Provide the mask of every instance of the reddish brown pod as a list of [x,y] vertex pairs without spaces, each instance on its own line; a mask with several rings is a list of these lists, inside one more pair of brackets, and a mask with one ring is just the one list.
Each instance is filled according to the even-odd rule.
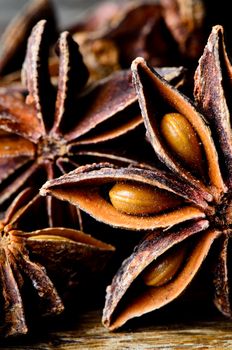
[[[49,46],[48,35],[49,28],[45,20],[38,23],[33,30],[29,40],[27,53],[22,72],[23,80],[28,90],[28,95],[25,100],[23,96],[5,90],[0,93],[0,120],[1,138],[0,165],[1,172],[0,179],[0,202],[2,203],[10,198],[28,183],[39,186],[45,181],[76,167],[79,162],[84,156],[107,157],[107,151],[98,151],[96,146],[105,141],[113,139],[132,130],[142,123],[141,116],[137,104],[137,98],[132,86],[131,75],[126,71],[120,72],[94,85],[79,97],[76,96],[83,90],[88,78],[88,71],[83,61],[77,45],[66,31],[61,34],[57,46],[60,64],[58,82],[57,87],[52,84],[48,69]],[[109,151],[108,155],[110,159],[118,158]],[[128,162],[123,157],[119,156],[122,161]],[[53,211],[49,202],[49,212]]]
[[77,287],[89,276],[98,274],[103,270],[114,251],[113,247],[75,229],[60,227],[49,228],[43,197],[36,195],[33,190],[28,188],[21,192],[8,209],[0,222],[0,267],[1,301],[0,336],[6,337],[23,335],[28,332],[30,318],[26,311],[29,305],[30,312],[34,313],[32,318],[36,319],[40,316],[56,316],[63,312],[65,305],[63,297],[71,288],[78,292]]
[[[206,200],[208,204],[204,211],[206,220],[189,221],[166,231],[151,234],[137,247],[132,255],[124,262],[107,290],[106,302],[103,314],[103,322],[105,326],[112,330],[121,326],[130,319],[159,308],[165,305],[179,296],[187,287],[200,268],[212,245],[217,245],[217,254],[214,258],[214,276],[211,283],[214,288],[214,304],[225,315],[231,318],[229,265],[229,244],[231,233],[231,200],[230,189],[231,185],[230,172],[231,145],[230,105],[226,100],[231,87],[225,83],[231,71],[231,66],[225,50],[222,27],[216,26],[212,30],[195,75],[195,96],[201,111],[208,122],[202,117],[189,100],[178,94],[146,66],[143,60],[137,59],[133,64],[132,68],[141,108],[150,142],[162,161],[179,177],[187,179],[189,185],[206,190],[212,197],[214,201]],[[184,120],[179,121],[175,114],[171,120],[167,119],[163,122],[169,131],[164,133],[162,129],[162,122],[166,112],[180,114],[192,125],[192,131],[198,137],[193,141],[189,140],[193,147],[187,147],[187,153],[195,152],[194,146],[197,139],[202,153],[198,153],[199,160],[195,164],[195,169],[185,162],[185,150],[177,152],[179,141],[184,146],[183,138],[189,131]],[[156,108],[155,100],[159,98],[161,108],[155,109],[149,101],[151,97]],[[204,170],[196,169],[204,162]],[[175,136],[176,143],[173,147],[172,143]]]
[[[40,21],[34,28],[29,39],[27,53],[22,72],[23,79],[28,91],[27,99],[7,91],[0,92],[0,138],[1,142],[0,157],[0,202],[2,203],[10,198],[28,183],[39,186],[45,181],[65,173],[90,159],[108,160],[127,164],[131,161],[111,147],[107,148],[106,143],[132,131],[142,124],[142,119],[132,81],[130,71],[119,71],[85,88],[88,78],[88,71],[79,52],[78,46],[67,32],[62,33],[57,44],[57,53],[59,57],[59,73],[57,85],[54,85],[51,81],[48,69],[49,45],[47,34],[48,28],[46,21]],[[160,70],[170,81],[182,81],[183,72],[182,68],[164,69]],[[54,209],[50,208],[49,213]],[[104,147],[100,147],[104,143]]]
[[132,65],[133,78],[147,134],[147,138],[152,146],[156,155],[167,170],[141,169],[134,167],[117,167],[107,164],[100,164],[81,168],[57,179],[46,183],[41,190],[41,194],[48,194],[76,205],[98,220],[113,226],[122,227],[132,230],[159,230],[153,232],[139,244],[132,255],[124,262],[108,288],[103,316],[103,324],[111,330],[118,328],[132,318],[157,309],[179,297],[199,271],[206,257],[214,245],[214,276],[211,281],[214,288],[214,303],[224,315],[231,317],[229,269],[228,265],[231,230],[231,136],[229,92],[231,88],[229,81],[231,66],[225,50],[222,27],[216,25],[212,31],[196,72],[195,81],[195,93],[196,99],[195,104],[164,79],[141,58],[137,58]]
[[[207,39],[208,34],[211,28],[208,17],[209,9],[206,9],[205,0],[183,1],[177,0],[147,1],[142,0],[140,1],[123,1],[115,3],[109,2],[98,5],[94,11],[80,22],[75,25],[70,29],[73,35],[81,44],[81,50],[88,51],[93,58],[95,49],[99,46],[103,48],[108,46],[109,50],[114,58],[114,66],[116,70],[116,61],[124,68],[130,66],[133,59],[140,56],[147,60],[153,66],[163,66],[184,65],[194,69],[201,54]],[[96,54],[95,61],[97,65],[98,58]],[[107,61],[110,63],[110,54]],[[101,52],[99,49],[99,57],[101,57]]]

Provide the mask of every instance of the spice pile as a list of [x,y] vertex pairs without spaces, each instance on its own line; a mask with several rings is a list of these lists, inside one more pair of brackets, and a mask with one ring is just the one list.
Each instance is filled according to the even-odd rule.
[[[106,2],[101,4],[83,20],[64,31],[59,30],[54,7],[49,0],[34,0],[11,22],[2,36],[0,46],[0,208],[2,214],[0,224],[0,335],[6,337],[26,334],[35,317],[60,315],[64,310],[66,303],[72,303],[72,296],[91,288],[91,281],[100,285],[100,293],[106,293],[102,322],[109,330],[115,330],[131,319],[165,306],[188,291],[192,281],[196,281],[203,267],[211,286],[207,296],[225,316],[232,317],[230,301],[230,238],[232,231],[232,177],[232,143],[230,113],[230,97],[232,70],[224,39],[224,32],[229,26],[225,16],[212,17],[208,1],[182,1],[178,0]],[[32,319],[26,310],[34,310]]]

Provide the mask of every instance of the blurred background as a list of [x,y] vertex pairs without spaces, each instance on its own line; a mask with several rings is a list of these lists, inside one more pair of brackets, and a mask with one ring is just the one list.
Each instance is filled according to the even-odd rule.
[[[90,64],[95,65],[95,71],[99,72],[98,64],[106,65],[114,60],[109,56],[114,54],[116,70],[116,62],[122,68],[129,68],[133,59],[139,56],[144,57],[150,65],[158,67],[171,66],[185,66],[192,75],[195,70],[213,25],[220,24],[224,26],[227,51],[232,57],[231,23],[229,5],[230,1],[222,0],[219,2],[207,0],[107,0],[50,0],[53,5],[57,21],[58,31],[69,30],[81,48],[81,52],[89,69],[87,58]],[[23,20],[28,32],[24,33],[24,26],[20,25],[23,30],[13,29],[14,35],[8,30],[0,44],[0,55],[1,59],[0,70],[1,76],[21,67],[26,47],[26,39],[30,32],[32,24],[28,24],[24,16]],[[0,37],[4,29],[21,10],[24,6],[35,2],[32,0],[0,0]],[[10,46],[13,41],[17,43],[17,52],[21,52],[20,63],[18,54]],[[93,14],[94,9],[108,1],[107,7],[102,8]],[[14,60],[14,67],[6,67],[13,64],[9,61],[9,57]],[[57,33],[57,29],[55,34],[50,33],[53,41]],[[20,38],[25,41],[19,45]],[[111,66],[108,73],[114,70]],[[26,17],[30,23],[30,15]],[[53,20],[51,27],[55,28]],[[38,17],[41,19],[41,10]]]
[[[103,2],[102,0],[52,0],[55,7],[59,21],[62,27],[74,23],[78,19],[86,15],[87,11],[94,8],[98,3]],[[26,4],[31,1],[25,0],[0,0],[0,30],[2,30],[9,22],[16,13]]]

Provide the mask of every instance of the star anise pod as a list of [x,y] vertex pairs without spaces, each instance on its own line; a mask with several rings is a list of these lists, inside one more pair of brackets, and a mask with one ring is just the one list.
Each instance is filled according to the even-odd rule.
[[[65,294],[69,290],[75,288],[83,281],[90,278],[103,270],[114,250],[112,246],[104,243],[75,229],[60,227],[48,228],[46,215],[44,215],[44,200],[40,195],[35,196],[32,190],[28,188],[21,192],[8,209],[4,217],[0,222],[0,296],[0,307],[1,311],[0,324],[0,336],[18,336],[28,332],[28,322],[36,318],[36,313],[48,316],[59,315],[64,309]],[[31,319],[27,312],[28,308],[33,316]]]
[[[26,99],[26,104],[23,98],[7,93],[0,93],[0,127],[2,131],[0,136],[1,152],[0,160],[1,174],[1,188],[0,199],[1,203],[10,197],[29,181],[36,177],[37,188],[42,185],[43,181],[63,173],[68,169],[76,167],[76,163],[73,156],[78,153],[78,145],[94,145],[100,142],[114,138],[134,128],[142,122],[138,107],[134,106],[136,99],[128,72],[121,72],[107,80],[102,81],[76,100],[76,95],[84,86],[88,78],[88,72],[84,64],[77,45],[66,31],[61,35],[58,44],[60,66],[57,90],[50,82],[47,64],[48,60],[49,44],[47,37],[48,26],[46,21],[41,21],[35,27],[29,39],[28,48],[23,70],[23,76],[27,86],[29,94]],[[105,129],[104,124],[111,124],[109,130]],[[40,174],[45,172],[45,177]]]
[[[39,187],[47,180],[73,169],[80,163],[91,162],[82,159],[89,158],[117,161],[127,164],[131,161],[119,154],[113,153],[104,149],[99,150],[97,146],[126,134],[142,124],[142,119],[132,81],[130,71],[120,71],[98,82],[84,90],[88,75],[87,69],[78,50],[78,46],[67,32],[62,33],[57,44],[60,64],[58,82],[57,87],[51,84],[48,69],[49,43],[47,39],[47,26],[46,21],[41,21],[35,26],[29,40],[27,53],[22,73],[29,93],[25,102],[23,97],[18,98],[10,93],[0,93],[0,146],[0,204],[8,199],[28,182]],[[183,69],[164,69],[160,71],[174,83],[182,80]],[[50,206],[49,212],[53,212]],[[78,94],[82,89],[82,94]]]
[[[176,0],[163,0],[159,2],[154,2],[141,0],[133,2],[129,1],[118,2],[117,4],[107,3],[100,4],[95,10],[92,15],[88,15],[85,20],[70,28],[74,38],[82,38],[81,50],[87,43],[89,48],[99,41],[110,40],[115,45],[118,50],[119,60],[121,67],[130,67],[132,60],[139,56],[145,58],[151,65],[158,66],[183,64],[192,67],[194,63],[194,69],[206,42],[209,31],[209,26],[206,20],[207,14],[203,0],[186,1]],[[82,39],[86,37],[86,41]]]
[[49,24],[49,30],[47,34],[51,46],[56,41],[58,34],[57,35],[56,17],[53,5],[49,0],[34,0],[26,4],[22,10],[13,18],[1,36],[0,41],[0,77],[2,77],[1,85],[20,80],[20,71],[25,57],[27,45],[27,41],[32,29],[37,22],[42,19],[46,19]]
[[232,68],[225,50],[222,27],[218,26],[213,28],[196,73],[195,86],[195,94],[205,118],[194,103],[164,79],[141,58],[137,58],[132,65],[134,81],[149,141],[166,170],[126,168],[103,164],[83,168],[46,183],[41,190],[41,194],[48,194],[76,205],[97,219],[107,224],[132,230],[158,230],[150,233],[138,246],[133,253],[121,266],[107,290],[106,301],[103,316],[103,324],[112,330],[121,326],[130,319],[162,307],[180,296],[200,269],[204,260],[210,251],[214,253],[213,258],[215,266],[212,281],[214,287],[214,303],[224,315],[231,317],[230,291],[229,246],[231,231],[231,137],[229,92],[231,88],[230,81]]

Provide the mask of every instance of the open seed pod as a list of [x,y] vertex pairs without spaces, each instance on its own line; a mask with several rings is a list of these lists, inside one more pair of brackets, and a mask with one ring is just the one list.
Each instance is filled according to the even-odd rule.
[[[29,92],[26,100],[12,93],[4,92],[0,95],[0,111],[1,145],[0,166],[1,170],[0,181],[0,200],[2,204],[30,182],[39,187],[46,180],[62,174],[76,167],[79,159],[74,159],[77,146],[84,145],[94,145],[104,141],[113,139],[135,128],[142,123],[139,107],[135,105],[137,99],[128,72],[121,72],[97,84],[77,100],[76,95],[84,86],[88,78],[88,72],[77,46],[67,32],[62,33],[57,47],[59,56],[60,68],[57,91],[51,83],[48,68],[49,43],[48,38],[49,27],[46,21],[40,21],[35,27],[30,37],[23,72],[23,78]],[[75,118],[77,112],[79,111],[79,117]],[[110,123],[111,129],[106,129]],[[123,119],[125,113],[128,118]],[[43,176],[37,176],[43,172]],[[93,155],[95,150],[91,149]],[[111,105],[110,110],[107,105]]]
[[[120,217],[116,226],[125,227],[125,221],[130,229],[149,229],[148,222],[158,218],[158,224],[149,228],[163,228],[162,232],[158,234],[157,243],[161,245],[174,229],[181,236],[182,228],[189,224],[188,237],[192,232],[202,231],[202,240],[208,240],[202,258],[206,255],[213,240],[220,236],[219,252],[214,260],[215,266],[215,275],[212,283],[215,287],[214,302],[223,315],[232,317],[230,288],[231,284],[229,268],[229,246],[232,219],[231,174],[231,129],[229,113],[228,91],[231,87],[229,81],[231,66],[226,54],[223,42],[223,29],[217,25],[212,31],[197,71],[195,92],[203,113],[205,107],[207,121],[192,102],[164,79],[141,58],[137,58],[132,65],[133,78],[149,142],[167,171],[146,170],[130,167],[117,169],[100,164],[80,168],[58,179],[46,183],[41,192],[73,203],[82,208],[97,219],[115,226],[115,217]],[[108,305],[116,298],[116,294],[120,292],[127,278],[128,269],[123,275],[123,266],[118,275],[124,277],[114,280],[114,287],[108,289],[107,300]],[[144,187],[144,183],[167,191],[168,197],[162,197],[158,191],[154,196],[153,190]],[[180,295],[187,285],[182,283],[177,285],[176,293],[168,300],[170,301]],[[197,243],[192,246],[197,255],[201,253],[204,243]],[[104,189],[110,180],[111,184],[108,197],[104,195]],[[189,210],[189,206],[194,216],[183,215],[183,210]],[[181,199],[178,203],[169,199],[174,195]],[[139,274],[140,265],[137,261],[134,265]],[[191,275],[196,273],[198,269],[188,270]],[[210,80],[210,75],[214,75],[214,85]],[[166,206],[170,204],[170,208],[160,207],[157,203]],[[176,211],[175,220],[169,220]],[[202,264],[203,258],[198,261],[198,267]],[[202,217],[206,226],[201,227]],[[130,282],[137,276],[135,271]],[[156,305],[156,298],[152,298],[152,302]],[[92,198],[96,200],[94,204],[90,203]],[[155,212],[156,207],[161,208],[159,212]],[[110,320],[104,323],[110,327]],[[127,181],[133,181],[132,187]],[[137,180],[140,186],[134,186]],[[103,191],[98,190],[102,185]],[[157,251],[152,246],[152,251]],[[158,303],[158,308],[163,305]]]
[[[215,288],[214,297],[214,303],[221,313],[229,317],[232,317],[230,288],[231,284],[229,268],[228,264],[230,260],[229,249],[231,230],[231,197],[230,193],[231,181],[231,129],[227,96],[230,87],[227,77],[231,75],[231,66],[225,50],[222,27],[216,26],[212,31],[195,75],[195,95],[202,112],[207,117],[208,125],[189,100],[160,78],[156,72],[152,72],[142,59],[137,59],[133,64],[134,80],[141,108],[149,139],[155,151],[162,161],[179,177],[184,178],[201,191],[205,189],[214,197],[212,204],[214,211],[212,215],[205,212],[208,221],[202,232],[193,245],[193,250],[189,251],[184,265],[178,267],[178,260],[182,256],[177,245],[171,254],[162,258],[167,237],[175,230],[181,236],[183,228],[176,228],[158,233],[158,237],[151,248],[154,255],[159,254],[159,244],[162,251],[161,261],[144,272],[143,279],[148,286],[152,286],[153,290],[147,293],[135,293],[129,304],[120,300],[129,295],[129,289],[140,274],[140,265],[144,253],[146,262],[150,263],[142,244],[134,254],[122,265],[107,292],[106,302],[103,319],[104,324],[111,329],[115,329],[131,318],[161,307],[180,295],[197,271],[214,240],[220,237],[218,241],[218,255],[214,257],[214,276],[212,282]],[[197,169],[204,158],[204,172],[196,174],[191,166],[191,162],[192,152],[198,153],[196,139],[192,140],[194,134],[199,137],[198,142],[203,149],[204,155],[193,162]],[[199,221],[190,223],[187,240],[180,237],[179,247],[188,243],[194,225],[200,225]],[[186,161],[184,152],[186,148],[189,156],[187,160],[191,159],[189,165]],[[188,134],[190,144],[187,147],[185,139]],[[198,227],[196,232],[202,231],[202,227]],[[217,155],[220,154],[220,168]],[[164,114],[168,116],[163,123]],[[208,130],[211,126],[212,134]],[[140,263],[136,264],[134,258]],[[187,270],[189,275],[184,275]],[[162,287],[162,277],[164,282]]]
[[132,68],[134,83],[136,89],[143,118],[147,133],[147,137],[159,159],[175,174],[184,178],[203,192],[211,192],[216,199],[223,193],[227,191],[219,166],[218,154],[211,133],[211,131],[204,118],[195,107],[191,100],[179,92],[176,88],[172,86],[154,70],[148,67],[145,61],[141,58],[137,58],[132,64]]
[[40,191],[41,195],[49,195],[77,206],[98,220],[112,226],[133,230],[145,230],[154,229],[160,227],[168,227],[186,220],[201,218],[205,216],[203,209],[207,204],[201,193],[195,191],[195,189],[187,185],[185,181],[178,181],[173,177],[166,173],[155,169],[151,170],[137,168],[133,167],[123,168],[117,168],[111,164],[101,163],[80,167],[73,171],[61,177],[45,183]]
[[217,230],[207,230],[209,223],[205,220],[200,220],[197,222],[177,227],[164,232],[157,231],[149,234],[135,249],[132,255],[125,260],[113,279],[111,285],[107,287],[106,300],[102,320],[104,325],[111,330],[119,328],[129,320],[160,308],[169,303],[177,297],[185,290],[192,280],[199,269],[207,254],[212,244],[219,234]]
[[231,130],[231,116],[232,114],[230,101],[232,70],[231,64],[227,54],[224,39],[224,31],[222,26],[214,26],[203,54],[199,61],[199,64],[195,74],[195,78],[194,95],[198,106],[204,115],[206,119],[212,126],[212,132],[220,154],[220,164],[226,176],[227,185],[231,188],[232,184],[231,180],[232,164],[232,153]]
[[[57,44],[57,53],[59,57],[59,74],[57,88],[51,82],[48,68],[49,46],[49,28],[47,22],[42,20],[34,28],[29,39],[27,53],[22,71],[23,80],[28,90],[28,94],[26,99],[7,92],[0,93],[0,142],[2,146],[0,152],[0,204],[11,198],[29,183],[39,187],[47,180],[61,175],[83,163],[81,159],[91,157],[96,159],[107,158],[106,146],[103,154],[95,148],[104,142],[112,141],[123,135],[128,135],[142,124],[142,119],[132,82],[131,71],[119,71],[85,89],[88,78],[88,71],[79,50],[78,46],[67,32],[62,33]],[[167,78],[176,83],[180,83],[183,77],[183,70],[179,68],[175,69],[161,69]],[[108,152],[110,162],[117,158],[115,150]],[[119,155],[120,162],[124,155]]]
[[[64,309],[65,295],[70,289],[75,288],[93,275],[99,274],[103,270],[114,251],[114,247],[98,240],[80,231],[71,228],[57,227],[50,228],[46,227],[47,217],[44,208],[44,200],[39,195],[35,196],[31,189],[25,189],[14,201],[7,211],[5,216],[0,222],[1,231],[0,242],[0,268],[1,302],[0,335],[5,337],[10,336],[18,336],[28,332],[27,317],[25,313],[25,305],[36,312],[45,316],[52,316],[59,315]],[[35,227],[34,232],[30,227]],[[36,218],[40,212],[38,220]]]

